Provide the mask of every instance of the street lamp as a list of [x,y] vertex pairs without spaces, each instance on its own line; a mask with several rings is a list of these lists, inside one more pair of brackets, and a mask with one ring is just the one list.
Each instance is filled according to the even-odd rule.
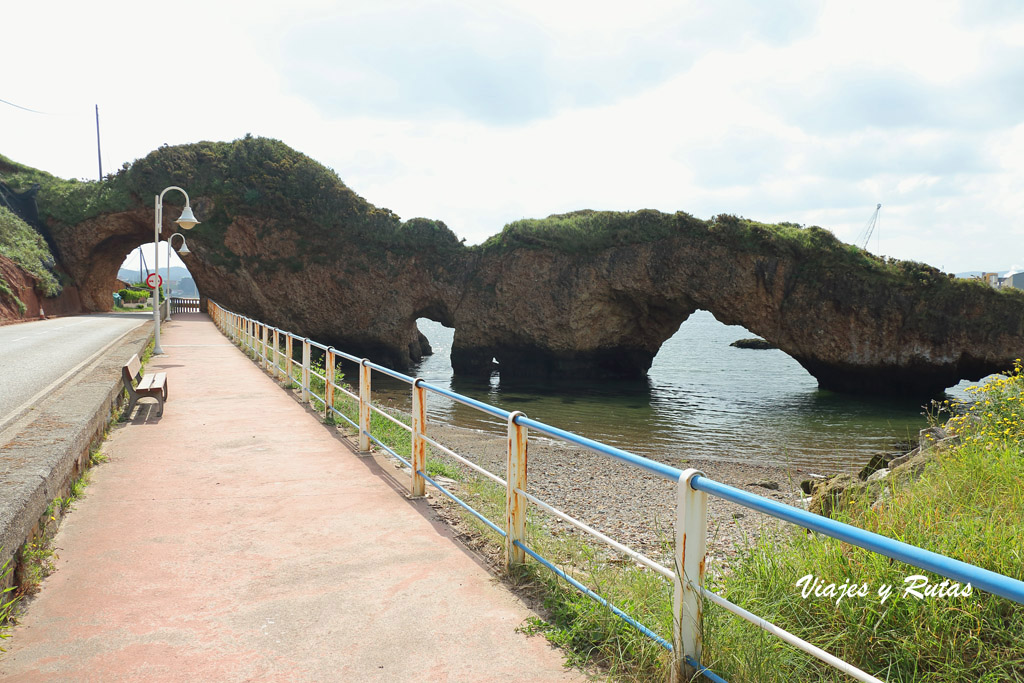
[[[170,264],[170,255],[173,248],[173,238],[177,236],[182,237],[182,246],[179,252],[182,256],[191,253],[187,246],[187,243],[183,234],[181,233],[173,233],[168,240],[168,251],[167,262],[165,272],[167,276],[166,281],[168,288],[164,292],[169,292],[169,286],[170,278],[169,274]],[[168,323],[172,319],[170,306],[168,306],[168,315],[167,319]]]
[[[159,273],[159,238],[162,225],[162,204],[164,195],[170,190],[178,190],[185,196],[186,204],[180,217],[175,222],[184,229],[190,229],[199,223],[195,218],[190,207],[190,202],[187,192],[178,186],[169,186],[155,197],[154,263],[154,273]],[[154,289],[154,316],[155,334],[153,355],[164,355],[160,342],[159,286]]]

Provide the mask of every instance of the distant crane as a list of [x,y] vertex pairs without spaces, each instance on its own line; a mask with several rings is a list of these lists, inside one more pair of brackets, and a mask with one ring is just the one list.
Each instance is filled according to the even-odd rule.
[[[882,204],[878,203],[874,212],[861,233],[857,240],[856,245],[865,250],[866,250],[871,237],[875,231],[877,226],[879,214]],[[880,248],[876,244],[876,250]]]

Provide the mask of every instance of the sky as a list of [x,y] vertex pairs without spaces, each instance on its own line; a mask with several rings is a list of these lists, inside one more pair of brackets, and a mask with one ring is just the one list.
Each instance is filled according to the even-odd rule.
[[1024,3],[1017,0],[812,2],[803,0],[654,1],[612,4],[571,0],[503,1],[311,0],[230,2],[183,0],[172,5],[107,0],[102,4],[59,1],[6,6],[4,52],[13,56],[0,79],[0,99],[44,114],[0,103],[0,154],[64,177],[97,178],[95,104],[99,106],[104,173],[109,173],[165,144],[234,139],[250,134],[277,138],[331,168],[359,195],[406,218],[421,216],[442,220],[469,244],[479,243],[513,220],[581,209],[686,211],[703,219],[726,212],[761,221],[821,225],[848,242],[858,242],[878,203],[883,204],[869,249],[878,254],[926,262],[949,272],[1024,268]]

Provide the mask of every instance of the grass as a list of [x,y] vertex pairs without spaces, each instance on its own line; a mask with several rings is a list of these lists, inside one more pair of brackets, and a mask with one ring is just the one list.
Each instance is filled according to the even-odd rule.
[[[598,664],[617,681],[664,681],[669,654],[659,645],[624,622],[607,608],[594,601],[546,568],[529,559],[508,577],[518,590],[541,603],[548,620],[532,619],[521,629],[525,632],[542,634],[565,651],[570,665],[585,667]],[[531,508],[528,512],[526,528],[527,546],[670,642],[672,627],[672,585],[660,576],[629,561],[623,562],[575,533],[559,532]],[[505,513],[505,489],[486,479],[472,475],[460,486],[465,502],[501,527]],[[460,510],[463,520],[494,548],[504,548],[504,539],[476,518]]]
[[[14,611],[20,596],[13,595],[17,586],[11,585],[4,588],[0,589],[0,644],[4,640],[10,637],[8,631]],[[0,586],[4,586],[9,582],[13,569],[11,565],[11,559],[7,559],[0,567]],[[4,648],[0,647],[0,652],[5,652]]]
[[[91,471],[87,469],[71,482],[67,495],[55,497],[49,504],[44,512],[40,534],[26,543],[20,552],[20,562],[22,578],[19,595],[30,595],[36,592],[43,579],[50,575],[55,569],[54,560],[59,559],[56,550],[53,546],[53,539],[62,518],[74,509],[74,505],[84,494],[85,489],[90,481]],[[89,461],[91,465],[105,462],[107,458],[95,449],[90,452]]]
[[[787,545],[764,542],[746,550],[730,576],[717,579],[717,589],[734,602],[888,682],[1024,681],[1024,606],[974,589],[971,597],[918,598],[903,593],[906,577],[920,573],[937,585],[942,577],[824,537],[795,532]],[[1024,513],[1024,455],[1021,448],[1024,426],[1024,383],[1019,364],[1012,374],[975,389],[978,402],[946,423],[960,435],[963,444],[937,457],[915,484],[895,484],[888,502],[872,507],[868,500],[850,504],[835,515],[839,520],[1024,581],[1024,530],[1019,523]],[[729,681],[846,681],[846,677],[710,605],[705,612],[705,663]],[[795,582],[808,573],[829,583],[855,582],[869,585],[869,596],[839,601],[826,598],[801,598]],[[883,603],[876,591],[884,585],[896,586],[894,595]]]
[[[50,269],[54,263],[54,258],[42,236],[6,207],[0,205],[0,255],[8,258],[35,280],[37,289],[47,296],[53,296],[60,292],[60,282]],[[0,295],[12,301],[23,315],[28,308],[13,291],[9,283],[0,275]]]

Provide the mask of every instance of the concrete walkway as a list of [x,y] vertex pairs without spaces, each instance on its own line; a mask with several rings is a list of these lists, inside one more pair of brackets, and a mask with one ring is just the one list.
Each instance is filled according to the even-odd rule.
[[163,417],[143,406],[131,423],[115,429],[102,450],[111,460],[93,470],[92,483],[57,535],[58,570],[46,580],[0,655],[0,678],[6,681],[414,681],[582,681],[583,674],[562,668],[563,657],[540,637],[527,637],[514,631],[531,613],[435,520],[424,502],[409,501],[391,474],[370,458],[360,458],[224,338],[205,315],[184,314],[163,328],[164,356],[153,358],[148,369],[168,372],[170,394]]

